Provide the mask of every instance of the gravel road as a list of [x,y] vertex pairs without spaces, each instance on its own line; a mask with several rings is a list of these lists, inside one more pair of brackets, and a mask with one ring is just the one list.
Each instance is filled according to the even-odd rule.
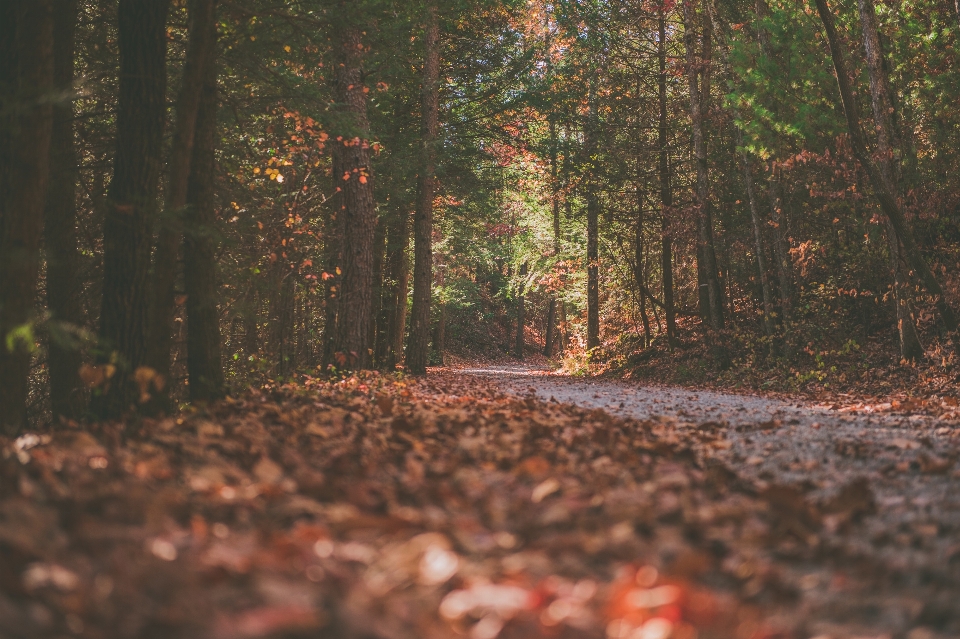
[[[960,598],[954,597],[960,582],[960,469],[960,425],[921,415],[842,412],[808,402],[662,386],[644,386],[623,381],[573,378],[554,374],[539,368],[515,365],[463,368],[461,374],[490,378],[505,392],[603,410],[622,417],[675,421],[679,427],[694,430],[705,423],[723,433],[726,444],[713,454],[729,468],[759,486],[788,485],[799,487],[813,501],[821,504],[858,479],[872,494],[876,510],[862,521],[863,532],[853,535],[834,535],[831,543],[844,547],[845,554],[882,567],[884,584],[870,584],[863,597],[852,598],[844,605],[873,607],[879,628],[895,629],[893,636],[923,639],[896,629],[910,627],[941,610],[954,613],[960,608]],[[810,601],[811,609],[835,608],[835,617],[847,615],[827,593]],[[831,536],[830,519],[825,518],[825,535]],[[951,597],[931,607],[931,598]],[[934,627],[936,619],[926,620]]]

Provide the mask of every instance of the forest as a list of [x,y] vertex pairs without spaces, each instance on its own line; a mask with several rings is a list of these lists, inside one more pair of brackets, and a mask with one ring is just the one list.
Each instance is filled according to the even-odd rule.
[[928,0],[33,0],[5,3],[0,24],[0,639],[27,637],[595,637],[657,639],[802,637],[930,639],[960,635],[960,469],[960,98],[960,1]]

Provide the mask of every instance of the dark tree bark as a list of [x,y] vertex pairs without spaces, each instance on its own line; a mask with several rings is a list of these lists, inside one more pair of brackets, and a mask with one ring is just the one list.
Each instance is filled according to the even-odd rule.
[[736,132],[738,145],[741,149],[740,153],[744,176],[744,181],[753,229],[758,268],[760,277],[763,308],[763,323],[765,335],[770,342],[771,355],[775,355],[775,346],[774,342],[776,333],[774,317],[773,294],[766,259],[766,244],[764,234],[764,228],[756,193],[750,157],[744,149],[742,132],[738,127]]
[[515,342],[515,355],[521,362],[524,358],[525,342],[524,336],[525,316],[525,306],[524,283],[521,279],[528,274],[528,264],[523,264],[520,269],[519,274],[521,278],[520,288],[518,292],[517,303],[517,326]]
[[435,150],[439,118],[439,25],[436,0],[430,0],[426,7],[425,46],[422,86],[422,166],[418,181],[417,204],[414,226],[414,242],[415,246],[413,304],[411,314],[411,327],[406,359],[407,370],[416,375],[425,375],[429,353],[431,290],[433,277],[432,272],[433,253],[432,248],[432,208],[435,189]]
[[[150,306],[150,338],[147,362],[162,379],[169,379],[171,354],[172,322],[175,306],[175,292],[179,251],[181,242],[184,209],[188,201],[188,193],[199,106],[204,91],[209,68],[214,62],[216,41],[215,0],[189,0],[189,37],[181,84],[176,106],[176,121],[173,141],[168,160],[168,175],[165,207],[159,219],[159,232],[157,246],[155,251]],[[152,408],[161,408],[166,404],[166,384],[163,392],[158,391],[157,401],[151,403]]]
[[[774,309],[773,293],[767,261],[767,245],[763,219],[760,210],[760,205],[757,197],[751,159],[744,147],[743,132],[738,125],[735,130],[737,145],[743,172],[744,184],[751,216],[758,270],[761,284],[761,292],[763,315],[762,319],[765,334],[770,343],[770,356],[776,356],[776,327]],[[730,67],[725,24],[719,20],[713,0],[707,0],[710,21],[721,40],[725,71],[730,74]],[[762,40],[765,47],[769,44],[764,36]]]
[[[225,388],[221,356],[221,339],[218,306],[217,240],[218,234],[215,209],[215,190],[216,170],[215,153],[217,122],[217,77],[216,66],[212,59],[207,65],[197,116],[185,212],[184,241],[186,306],[187,318],[187,364],[189,383],[189,394],[192,401],[209,401],[223,396]],[[211,41],[216,42],[216,23],[211,19],[209,26]]]
[[371,361],[373,366],[378,368],[382,367],[381,352],[377,349],[381,340],[377,338],[385,332],[384,302],[385,289],[384,285],[386,275],[385,268],[387,232],[384,220],[378,220],[374,240],[373,287],[372,294],[373,302],[369,327],[368,342],[373,350]]
[[140,393],[133,379],[134,373],[145,364],[148,332],[147,311],[151,240],[151,221],[155,212],[162,155],[162,141],[165,113],[166,65],[166,17],[170,0],[121,0],[118,11],[120,66],[116,145],[113,177],[109,188],[104,225],[104,274],[100,337],[105,353],[99,358],[100,364],[114,366],[116,370],[105,392],[94,399],[96,413],[105,418],[118,417],[138,401]]
[[[642,192],[638,186],[637,203],[637,218],[635,224],[634,253],[634,276],[637,286],[641,321],[644,329],[644,348],[651,344],[651,329],[646,310],[646,296],[645,291],[647,290],[643,266],[644,258],[643,213],[643,199]],[[640,169],[638,165],[638,174]]]
[[350,369],[366,369],[371,367],[371,348],[369,330],[373,306],[374,239],[377,221],[373,189],[373,177],[370,159],[370,128],[367,112],[367,94],[364,90],[363,62],[365,54],[361,27],[349,24],[342,29],[338,46],[339,63],[337,68],[335,90],[339,107],[339,131],[334,145],[333,160],[333,177],[338,193],[335,200],[341,239],[341,277],[339,291],[337,331],[334,349],[342,367]]
[[[554,243],[554,256],[560,256],[560,206],[557,157],[557,135],[555,122],[551,120],[549,124],[550,136],[550,159],[551,197]],[[553,357],[553,346],[556,339],[557,309],[558,301],[556,293],[551,293],[548,303],[544,348],[542,353],[547,357]]]
[[[868,175],[875,195],[879,200],[882,211],[890,221],[904,251],[904,256],[934,300],[947,332],[954,337],[958,327],[958,321],[954,310],[946,300],[943,289],[924,258],[894,193],[889,190],[881,172],[870,156],[854,93],[852,89],[846,65],[845,56],[832,16],[825,0],[816,0],[817,9],[825,29],[837,80],[842,103],[855,156]],[[960,347],[955,341],[955,348]]]
[[409,241],[410,214],[401,207],[397,210],[395,225],[388,237],[388,271],[393,287],[390,293],[387,322],[386,349],[384,364],[386,370],[393,371],[402,358],[407,309],[407,300],[409,284],[409,260],[407,254],[407,248]]
[[[719,342],[721,338],[719,333],[724,327],[723,296],[719,278],[713,234],[713,226],[706,144],[704,130],[703,108],[708,100],[710,87],[710,52],[711,46],[709,21],[705,22],[703,39],[704,43],[704,57],[698,62],[696,51],[696,12],[691,0],[683,0],[684,29],[691,118],[697,177],[696,195],[698,212],[698,268],[700,272],[701,289],[706,288],[707,321],[710,331],[714,358],[722,368],[728,364],[725,350]],[[702,67],[703,89],[698,81],[698,71]]]
[[782,174],[782,169],[778,161],[773,160],[769,162],[769,172],[768,191],[770,203],[771,217],[774,228],[774,253],[776,257],[778,278],[781,302],[781,315],[784,333],[784,354],[788,359],[792,358],[794,287],[794,272],[793,263],[789,253],[789,240],[787,230],[787,218],[784,204]]
[[338,318],[339,304],[339,290],[340,278],[338,273],[341,256],[341,229],[336,210],[325,218],[324,241],[325,267],[324,276],[324,300],[323,307],[324,321],[321,364],[323,369],[327,371],[330,366],[340,365],[335,361],[335,354]]
[[658,167],[661,202],[662,223],[661,256],[662,290],[668,347],[673,348],[677,345],[672,266],[672,240],[669,217],[673,206],[672,190],[670,182],[666,92],[667,75],[666,60],[666,29],[665,8],[661,5],[658,18],[658,104],[659,108],[658,119]]
[[[858,4],[871,91],[871,102],[877,136],[877,152],[879,168],[888,189],[899,197],[901,193],[901,180],[900,163],[893,153],[901,147],[892,118],[894,112],[889,81],[880,41],[876,15],[873,0],[858,0]],[[924,351],[917,333],[914,314],[909,301],[909,282],[901,257],[900,243],[892,225],[888,219],[887,235],[893,278],[893,295],[896,311],[901,359],[918,360],[923,357]]]
[[52,136],[50,151],[50,174],[44,220],[44,235],[47,264],[46,285],[47,301],[51,316],[49,327],[48,354],[51,406],[54,416],[75,419],[85,412],[85,394],[79,371],[82,361],[75,330],[84,323],[80,300],[83,285],[79,276],[80,256],[77,243],[77,215],[76,196],[78,165],[73,121],[75,32],[78,15],[78,0],[53,0],[53,44],[54,84],[59,97],[53,106]]
[[599,298],[599,223],[600,203],[596,192],[594,159],[597,151],[599,128],[596,90],[596,80],[593,76],[590,81],[588,101],[589,107],[584,133],[584,144],[589,170],[586,198],[587,204],[587,348],[591,349],[600,346]]
[[[774,258],[777,268],[777,274],[780,297],[780,317],[784,334],[782,353],[787,360],[792,359],[794,351],[793,318],[794,296],[794,272],[793,265],[789,252],[788,222],[783,194],[782,173],[778,160],[779,152],[775,152],[773,157],[768,163],[768,196],[770,208],[770,215],[773,226],[773,248]],[[765,28],[758,28],[758,37],[763,55],[773,60],[776,56],[769,34]],[[755,9],[758,19],[763,20],[769,15],[769,8],[765,0],[755,0]]]
[[259,356],[259,341],[260,343],[258,322],[259,312],[259,302],[256,287],[250,286],[244,296],[242,310],[241,308],[243,331],[243,348],[244,354],[248,357],[255,357]]
[[4,104],[0,119],[0,434],[13,435],[27,424],[26,408],[29,365],[34,345],[30,326],[35,320],[35,295],[40,259],[40,247],[49,164],[52,117],[49,95],[54,83],[52,2],[48,0],[6,3],[0,11],[0,91]]
[[434,361],[441,366],[445,366],[445,349],[446,327],[446,315],[447,311],[445,302],[439,302],[437,310],[437,318],[433,328],[432,348],[434,355]]

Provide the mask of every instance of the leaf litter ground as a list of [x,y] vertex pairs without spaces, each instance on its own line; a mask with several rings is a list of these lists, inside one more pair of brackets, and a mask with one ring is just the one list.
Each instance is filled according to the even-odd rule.
[[[0,442],[0,637],[265,637],[448,638],[598,637],[644,639],[804,637],[950,637],[960,633],[960,548],[953,520],[920,516],[915,509],[888,517],[889,487],[880,488],[868,465],[839,475],[827,486],[804,479],[803,468],[778,474],[749,451],[791,434],[788,416],[734,420],[614,415],[606,411],[535,398],[559,387],[504,383],[503,376],[440,370],[425,380],[398,380],[372,375],[331,382],[312,380],[257,391],[173,418],[35,433]],[[904,447],[891,474],[936,479],[945,495],[957,487],[949,454]],[[841,446],[851,459],[884,455],[853,438]]]

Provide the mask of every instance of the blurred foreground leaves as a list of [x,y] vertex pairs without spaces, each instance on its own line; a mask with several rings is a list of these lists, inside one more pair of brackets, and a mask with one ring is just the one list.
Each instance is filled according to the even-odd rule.
[[[638,422],[558,404],[500,395],[483,381],[442,374],[417,383],[373,375],[334,382],[305,379],[302,383],[265,388],[172,418],[67,428],[0,442],[0,637],[324,637],[441,638],[602,637],[639,639],[804,636],[820,626],[809,601],[856,596],[857,584],[880,578],[881,567],[866,570],[831,544],[825,526],[854,536],[859,520],[874,512],[873,497],[865,481],[847,487],[829,503],[814,503],[796,486],[755,486],[712,458],[728,444],[716,424],[690,425],[668,420]],[[874,621],[866,608],[862,619],[847,618],[833,636],[850,636],[858,624]]]

